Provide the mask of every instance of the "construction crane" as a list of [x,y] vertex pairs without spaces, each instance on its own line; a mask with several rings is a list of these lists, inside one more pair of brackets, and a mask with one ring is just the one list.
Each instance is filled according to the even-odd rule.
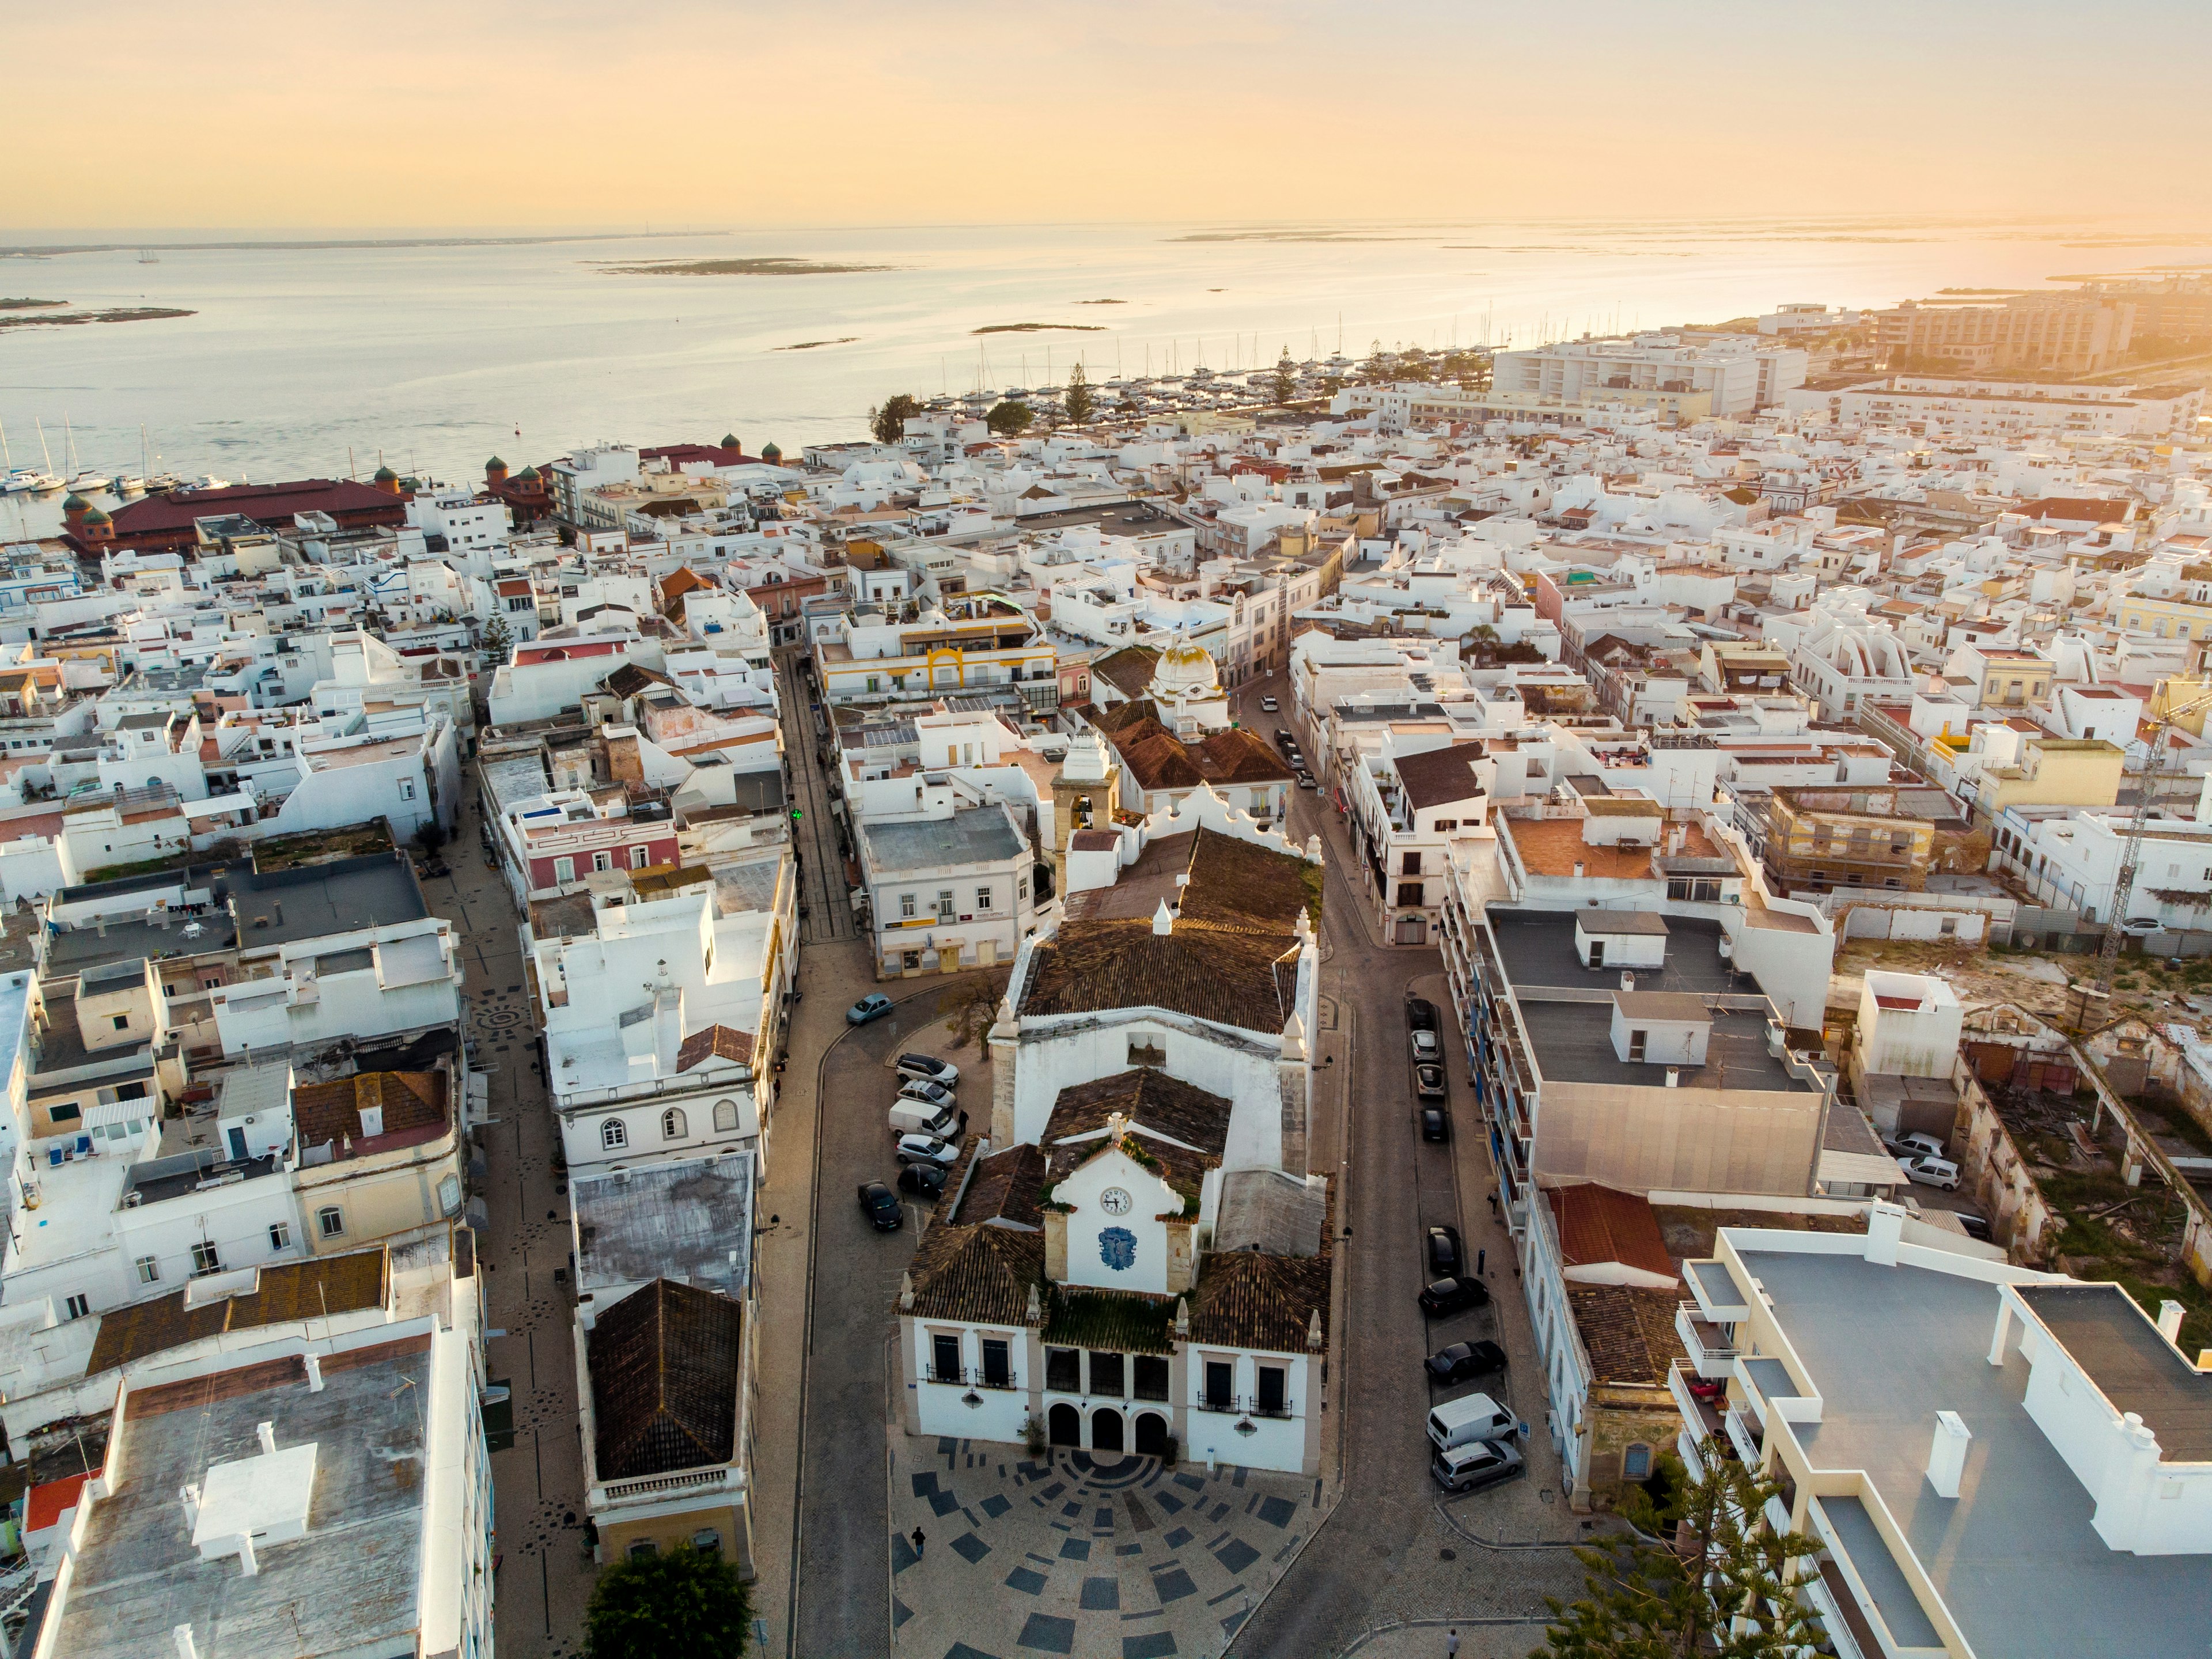
[[2169,708],[2152,722],[2150,760],[2142,775],[2142,787],[2123,840],[2121,859],[2106,919],[2106,929],[2092,987],[2085,994],[2108,998],[2115,974],[2124,922],[2141,857],[2144,837],[2160,783],[2163,780],[2172,751],[2166,739],[2170,732],[2185,715],[2212,708],[2211,693]]

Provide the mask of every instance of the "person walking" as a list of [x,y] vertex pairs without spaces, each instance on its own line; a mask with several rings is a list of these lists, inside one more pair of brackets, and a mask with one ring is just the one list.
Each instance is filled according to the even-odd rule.
[[926,1534],[921,1527],[917,1526],[911,1534],[909,1540],[918,1560],[923,1556],[926,1543]]
[[1448,1631],[1446,1650],[1447,1659],[1452,1659],[1460,1652],[1460,1641],[1455,1627]]

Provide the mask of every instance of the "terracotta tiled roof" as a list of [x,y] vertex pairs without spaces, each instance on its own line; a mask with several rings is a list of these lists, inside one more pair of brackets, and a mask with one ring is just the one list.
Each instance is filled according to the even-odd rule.
[[939,1225],[927,1231],[908,1267],[915,1291],[912,1312],[916,1317],[1019,1326],[1026,1320],[1030,1288],[1045,1291],[1042,1233],[988,1225]]
[[712,1292],[663,1279],[655,1280],[600,1313],[586,1341],[594,1413],[596,1473],[602,1480],[628,1479],[728,1463],[735,1454],[735,1421],[743,1316],[741,1304]]
[[1143,790],[1192,788],[1202,782],[1248,785],[1290,781],[1294,773],[1269,744],[1248,729],[1234,728],[1211,733],[1195,744],[1186,744],[1158,719],[1155,705],[1147,698],[1097,713],[1093,721],[1114,748]]
[[[976,1161],[974,1175],[967,1179],[957,1215],[946,1218],[965,1226],[1000,1219],[1033,1229],[1042,1224],[1039,1200],[1047,1180],[1045,1155],[1035,1144],[1020,1143]],[[948,1191],[957,1194],[965,1170],[957,1167],[948,1174]],[[976,1143],[970,1141],[968,1152],[971,1158]]]
[[1159,652],[1154,647],[1131,644],[1093,661],[1090,669],[1094,680],[1103,678],[1132,699],[1141,697],[1152,679]]
[[1308,1352],[1309,1334],[1317,1312],[1326,1345],[1330,1317],[1330,1255],[1325,1231],[1322,1253],[1310,1258],[1269,1255],[1253,1251],[1208,1255],[1203,1259],[1199,1281],[1189,1299],[1190,1339],[1193,1342],[1291,1353]]
[[329,1083],[296,1086],[293,1092],[293,1113],[301,1146],[315,1146],[348,1138],[357,1143],[364,1139],[360,1113],[363,1107],[381,1107],[385,1137],[444,1125],[447,1121],[445,1075],[435,1072],[370,1072]]
[[1177,921],[1172,935],[1155,935],[1148,921],[1132,920],[1074,921],[1065,923],[1054,937],[1038,945],[1020,1012],[1030,1014],[1060,1014],[1151,1006],[1250,1030],[1280,1031],[1295,996],[1296,943],[1284,933],[1261,933],[1186,918]]
[[1679,1301],[1675,1292],[1627,1286],[1570,1284],[1567,1288],[1569,1304],[1599,1382],[1654,1385],[1664,1384],[1672,1359],[1685,1353],[1673,1325]]
[[1119,1112],[1137,1127],[1168,1135],[1218,1161],[1225,1149],[1232,1108],[1230,1101],[1152,1067],[1139,1067],[1064,1089],[1059,1093],[1042,1138],[1048,1145],[1077,1135],[1091,1134],[1107,1127],[1109,1117]]
[[1678,1276],[1650,1203],[1642,1197],[1596,1182],[1587,1182],[1546,1189],[1559,1235],[1565,1267],[1614,1263],[1674,1279]]
[[1280,1031],[1295,994],[1296,916],[1302,905],[1317,914],[1319,868],[1296,854],[1277,852],[1209,830],[1196,832],[1177,921],[1170,935],[1155,935],[1149,918],[1072,918],[1035,950],[1030,980],[1017,1004],[1024,1013],[1049,1014],[1151,1005],[1253,1030]]
[[1472,769],[1472,763],[1484,757],[1486,748],[1480,741],[1468,741],[1419,754],[1397,757],[1396,769],[1408,805],[1415,811],[1481,794],[1483,791]]
[[686,1072],[714,1057],[750,1066],[755,1050],[754,1035],[715,1023],[685,1037],[678,1049],[676,1069],[680,1073]]
[[386,1252],[381,1248],[261,1267],[254,1291],[185,1309],[183,1288],[156,1299],[121,1307],[101,1315],[87,1371],[90,1376],[206,1336],[377,1307],[385,1301],[387,1274]]

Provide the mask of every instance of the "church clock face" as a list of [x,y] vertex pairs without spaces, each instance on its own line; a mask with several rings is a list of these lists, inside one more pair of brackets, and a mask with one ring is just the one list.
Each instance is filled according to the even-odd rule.
[[1103,1190],[1099,1197],[1100,1205],[1105,1212],[1116,1216],[1126,1215],[1133,1206],[1133,1197],[1126,1190],[1117,1187],[1111,1187]]

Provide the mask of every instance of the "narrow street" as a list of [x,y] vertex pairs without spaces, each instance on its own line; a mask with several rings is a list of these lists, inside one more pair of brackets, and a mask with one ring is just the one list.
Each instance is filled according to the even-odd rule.
[[[1558,1492],[1559,1460],[1543,1431],[1544,1389],[1509,1237],[1487,1202],[1492,1187],[1480,1125],[1437,951],[1381,945],[1349,839],[1337,814],[1317,792],[1296,791],[1290,821],[1297,837],[1321,833],[1328,875],[1319,1066],[1350,1083],[1318,1090],[1312,1165],[1337,1177],[1349,1328],[1360,1333],[1335,1356],[1331,1375],[1342,1467],[1326,1473],[1342,1484],[1334,1513],[1230,1649],[1236,1656],[1333,1655],[1385,1618],[1541,1615],[1544,1594],[1571,1594],[1580,1587],[1580,1569],[1566,1546],[1581,1534]],[[1532,1425],[1527,1480],[1443,1504],[1428,1474],[1425,1415],[1434,1401],[1477,1391],[1491,1392]],[[1456,1225],[1469,1255],[1484,1250],[1492,1304],[1439,1322],[1425,1317],[1415,1299],[1426,1278],[1423,1235],[1429,1225]],[[1423,995],[1443,1012],[1453,1134],[1446,1146],[1425,1145],[1418,1135],[1406,998]],[[1455,1340],[1496,1339],[1510,1355],[1507,1376],[1433,1389],[1420,1364],[1426,1354]],[[1235,698],[1242,718],[1265,738],[1289,721],[1287,687],[1280,677],[1249,683]],[[1482,1542],[1558,1544],[1559,1547],[1498,1554]],[[1271,715],[1259,708],[1262,695],[1276,695],[1285,710]],[[1343,1102],[1357,1102],[1347,1126]]]

